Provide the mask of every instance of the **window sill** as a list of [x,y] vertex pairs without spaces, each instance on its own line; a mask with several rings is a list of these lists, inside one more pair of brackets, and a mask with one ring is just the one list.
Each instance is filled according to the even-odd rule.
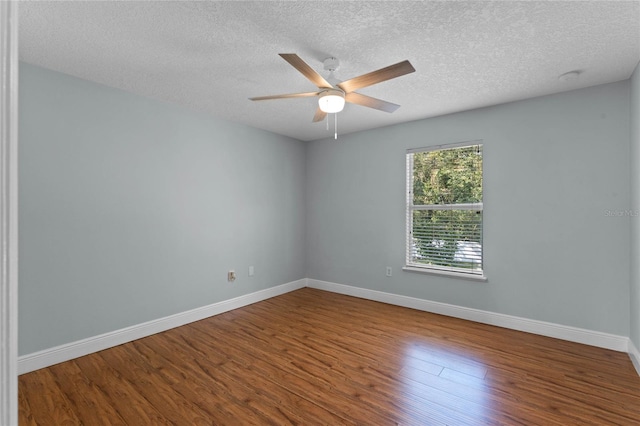
[[458,272],[449,271],[433,269],[429,268],[424,268],[408,266],[403,266],[403,271],[425,274],[443,276],[468,280],[474,281],[487,282],[487,277],[483,275],[477,275]]

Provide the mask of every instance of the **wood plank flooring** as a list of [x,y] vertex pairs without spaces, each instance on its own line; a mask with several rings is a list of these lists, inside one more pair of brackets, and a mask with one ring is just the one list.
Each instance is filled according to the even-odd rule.
[[21,425],[375,425],[640,425],[640,379],[626,354],[306,288],[149,337],[20,376],[19,381],[19,412]]

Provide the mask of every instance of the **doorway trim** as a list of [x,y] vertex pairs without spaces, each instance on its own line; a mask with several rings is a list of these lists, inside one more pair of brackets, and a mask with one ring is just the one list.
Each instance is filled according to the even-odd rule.
[[3,0],[0,4],[0,425],[18,425],[17,357],[18,335],[17,323],[18,295],[18,200],[17,172],[18,162],[17,150],[18,145],[18,2]]

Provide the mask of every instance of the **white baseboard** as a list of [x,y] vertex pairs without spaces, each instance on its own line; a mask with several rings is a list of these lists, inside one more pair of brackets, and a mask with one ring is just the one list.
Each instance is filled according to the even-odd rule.
[[277,286],[191,310],[118,330],[22,356],[18,357],[18,374],[22,374],[53,365],[138,339],[235,309],[277,296],[306,286],[306,278]]
[[630,358],[639,376],[640,374],[640,352],[631,339],[629,339],[628,351],[629,355]]
[[309,287],[386,303],[482,323],[536,334],[623,352],[628,352],[630,339],[626,337],[551,323],[459,306],[361,288],[312,279],[307,279],[307,286]]
[[627,337],[491,312],[362,288],[312,279],[303,279],[252,293],[155,320],[22,356],[18,357],[18,374],[22,374],[122,344],[264,300],[302,288],[308,287],[424,311],[531,333],[628,353],[635,368],[640,376],[640,353],[631,340]]

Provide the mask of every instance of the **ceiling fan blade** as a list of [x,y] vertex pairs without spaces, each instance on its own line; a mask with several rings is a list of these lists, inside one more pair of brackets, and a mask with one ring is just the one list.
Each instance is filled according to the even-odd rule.
[[414,68],[408,60],[406,60],[395,64],[354,78],[342,82],[338,84],[338,87],[347,93],[349,93],[359,89],[365,87],[398,77],[414,72]]
[[278,99],[293,98],[308,97],[317,96],[319,92],[304,92],[302,93],[297,93],[287,94],[275,95],[256,97],[249,98],[250,100],[255,101]]
[[350,92],[345,95],[345,101],[350,103],[357,104],[363,106],[372,108],[386,112],[391,113],[397,110],[401,106],[396,104],[354,92]]
[[296,54],[278,54],[319,88],[332,88],[333,86],[328,82],[318,73],[313,69]]
[[321,121],[326,117],[327,113],[323,111],[318,107],[314,116],[313,121],[313,122],[317,122]]

